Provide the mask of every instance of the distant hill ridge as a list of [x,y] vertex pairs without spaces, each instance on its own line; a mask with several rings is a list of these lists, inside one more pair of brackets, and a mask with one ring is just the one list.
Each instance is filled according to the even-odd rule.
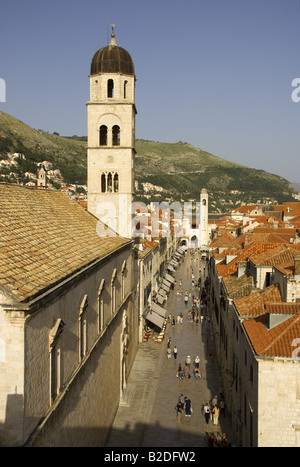
[[[276,200],[280,203],[293,200],[292,195],[293,189],[288,181],[279,176],[228,161],[186,143],[163,143],[136,139],[136,162],[135,167],[138,186],[137,194],[140,200],[149,200],[149,196],[154,200],[172,198],[177,200],[198,199],[201,188],[207,188],[209,192],[210,208],[217,211],[227,209],[243,202],[250,203],[261,201],[268,198],[272,201]],[[26,168],[34,171],[35,163],[47,160],[60,170],[62,175],[67,183],[86,184],[86,137],[61,137],[58,133],[50,134],[44,131],[34,129],[9,114],[0,111],[0,155],[9,152],[20,152],[25,154],[27,162]],[[163,193],[146,193],[142,185],[146,182],[163,187]]]

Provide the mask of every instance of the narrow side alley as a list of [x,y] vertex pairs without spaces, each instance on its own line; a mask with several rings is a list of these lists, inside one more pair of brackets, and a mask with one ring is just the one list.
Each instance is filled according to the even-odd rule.
[[[225,434],[229,443],[234,443],[230,418],[227,413],[219,416],[219,422],[216,426],[211,419],[206,423],[203,413],[203,406],[208,403],[212,406],[212,400],[222,392],[222,384],[219,368],[214,356],[214,337],[211,331],[209,316],[204,308],[204,318],[203,323],[196,323],[187,316],[187,312],[192,308],[191,297],[187,305],[184,302],[184,292],[191,290],[191,296],[199,294],[199,289],[192,287],[192,269],[197,279],[201,273],[201,282],[203,286],[207,272],[207,265],[205,260],[201,260],[196,250],[188,250],[184,262],[179,266],[174,276],[177,282],[176,288],[170,291],[169,297],[164,306],[175,319],[176,324],[172,325],[169,319],[164,341],[160,344],[150,339],[142,343],[139,349],[128,380],[125,398],[117,413],[106,447],[207,447],[209,434]],[[193,414],[189,417],[182,416],[178,424],[175,407],[181,394],[188,397],[192,401]],[[191,378],[182,380],[176,376],[179,363],[184,367],[185,359],[189,354],[192,360],[191,371]],[[202,377],[197,381],[193,374],[193,362],[197,355],[200,359],[199,369]],[[177,358],[172,354],[170,359],[167,358],[167,340],[171,338],[171,350],[176,346],[178,350]],[[177,315],[183,314],[182,324],[177,322]],[[183,289],[183,296],[178,296],[176,292],[178,288]],[[183,285],[179,286],[181,280]]]

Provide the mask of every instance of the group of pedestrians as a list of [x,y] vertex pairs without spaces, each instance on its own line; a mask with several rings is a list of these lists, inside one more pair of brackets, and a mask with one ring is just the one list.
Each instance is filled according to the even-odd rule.
[[185,397],[181,394],[178,399],[177,404],[175,408],[177,415],[177,422],[179,423],[181,422],[181,418],[185,413],[185,417],[191,417],[193,411],[191,399],[186,396]]
[[[203,409],[203,413],[206,423],[208,424],[210,420],[213,421],[213,425],[218,425],[220,412],[220,406],[217,401],[217,397],[216,395],[212,402],[212,406],[208,403],[204,404]],[[225,417],[225,405],[223,399],[222,401],[223,413],[222,413]]]
[[[191,370],[192,360],[190,355],[186,356],[184,368],[180,362],[177,368],[176,376],[181,380],[185,379],[188,380],[191,378]],[[175,361],[177,360],[178,350],[177,346],[175,345],[172,351],[171,344],[171,340],[169,337],[167,344],[167,357],[169,361],[173,356]],[[200,367],[199,369],[200,363],[200,358],[198,354],[194,360],[194,367],[192,371],[194,376],[197,382],[201,378]]]
[[[174,315],[170,314],[169,319],[172,325],[180,330],[184,319],[202,327],[202,334],[206,333],[206,342],[210,342],[211,332],[211,325],[209,317],[207,314],[207,306],[208,294],[207,292],[208,280],[195,279],[193,268],[187,268],[187,274],[190,278],[191,282],[191,287],[188,286],[184,294],[182,289],[183,285],[181,279],[179,282],[179,287],[176,295],[183,298],[184,306],[183,310],[179,312],[176,321]],[[167,356],[168,360],[174,359],[176,364],[175,375],[180,381],[189,380],[193,377],[198,382],[201,378],[200,363],[201,361],[199,355],[193,358],[188,354],[185,359],[184,364],[180,363],[177,364],[178,354],[181,355],[181,350],[179,344],[179,352],[176,345],[171,345],[171,338],[169,338],[167,345]],[[223,397],[216,397],[209,403],[202,404],[201,408],[205,421],[208,426],[212,425],[216,427],[219,425],[219,419],[220,415],[225,416],[225,406]],[[190,397],[181,394],[178,399],[175,408],[178,423],[181,423],[182,417],[191,417],[192,413],[192,403]],[[215,446],[225,445],[225,434],[221,443],[220,437],[213,434],[210,438],[210,443]],[[187,307],[190,302],[191,306]],[[180,357],[181,362],[184,360]]]

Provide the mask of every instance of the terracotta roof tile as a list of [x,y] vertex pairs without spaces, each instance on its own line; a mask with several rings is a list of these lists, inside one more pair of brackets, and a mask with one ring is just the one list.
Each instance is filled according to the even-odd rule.
[[262,265],[278,265],[289,262],[293,261],[294,256],[299,254],[299,250],[294,248],[289,245],[283,245],[278,247],[262,253],[251,257],[251,261],[257,266]]
[[109,237],[99,237],[96,232],[97,219],[82,208],[79,204],[62,193],[55,191],[33,189],[12,185],[0,185],[0,285],[12,293],[21,301],[27,300],[40,293],[54,284],[72,274],[130,241],[119,236]]
[[249,244],[249,246],[237,252],[239,253],[237,257],[233,259],[230,263],[226,264],[225,265],[225,261],[224,261],[216,265],[216,268],[219,275],[224,276],[230,275],[234,274],[237,270],[237,263],[240,261],[244,261],[253,256],[259,253],[263,253],[276,247],[280,246],[280,243],[276,244],[277,243],[263,243],[257,242]]
[[281,357],[292,358],[293,352],[296,348],[292,345],[295,338],[296,340],[300,335],[300,313],[297,313],[292,316],[271,329],[268,329],[267,324],[268,315],[264,315],[257,318],[245,321],[243,323],[244,328],[250,340],[257,355],[272,357]]
[[228,296],[231,298],[241,298],[247,296],[255,289],[254,282],[254,278],[249,275],[244,274],[239,277],[229,276],[223,279],[223,282],[226,288]]
[[257,291],[252,293],[246,297],[234,299],[233,303],[234,303],[236,309],[240,316],[245,316],[249,317],[262,315],[265,314],[265,303],[274,302],[281,302],[281,296],[279,287],[276,283],[262,290]]

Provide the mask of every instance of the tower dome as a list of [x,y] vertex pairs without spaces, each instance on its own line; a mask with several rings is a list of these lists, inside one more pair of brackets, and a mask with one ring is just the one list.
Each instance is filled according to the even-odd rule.
[[98,50],[94,55],[91,63],[90,76],[95,75],[103,73],[117,73],[129,75],[134,75],[135,74],[133,61],[129,53],[125,49],[120,47],[116,44],[114,31],[111,35],[111,41],[109,45]]

